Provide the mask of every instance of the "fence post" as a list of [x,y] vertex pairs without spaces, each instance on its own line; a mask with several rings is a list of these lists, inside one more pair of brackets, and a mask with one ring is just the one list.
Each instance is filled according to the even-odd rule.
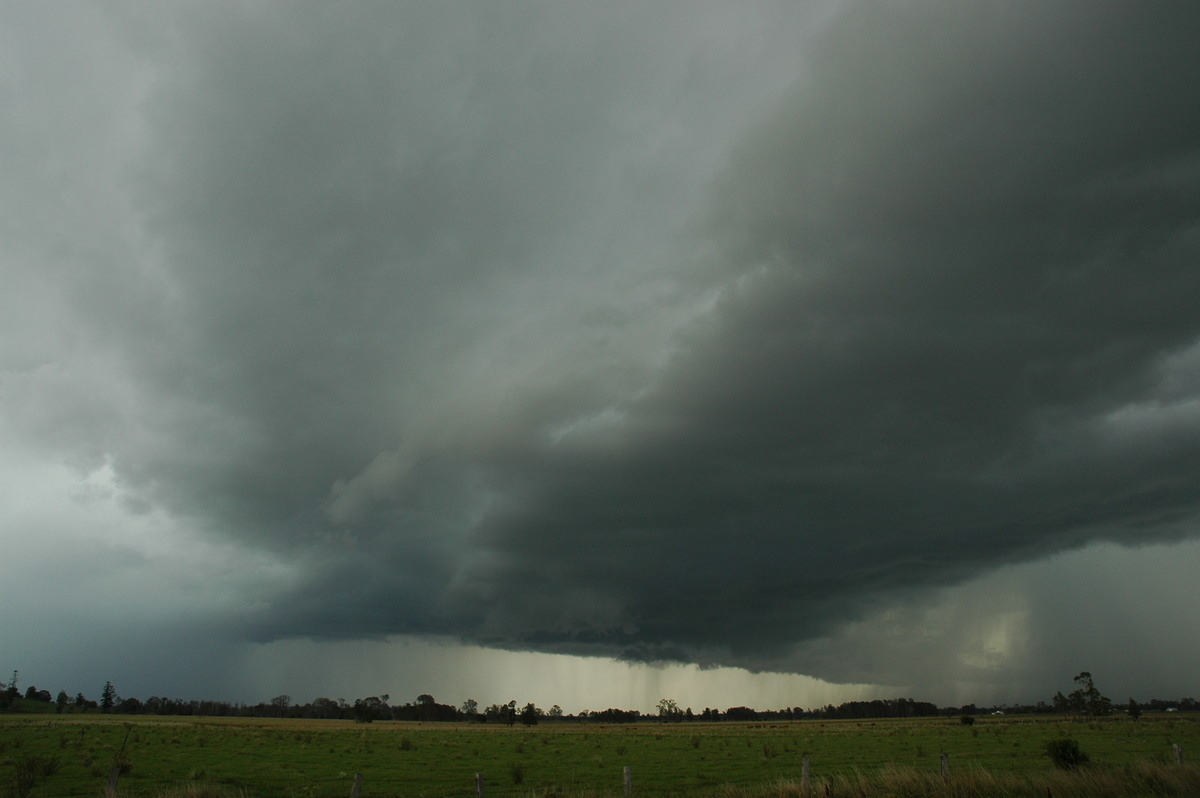
[[484,798],[484,780],[481,772],[477,772],[475,776],[476,794],[477,798]]
[[362,773],[356,773],[352,787],[351,798],[360,798],[363,778]]
[[809,791],[810,783],[810,764],[809,757],[806,756],[802,758],[802,765],[801,786],[802,794],[807,795]]
[[117,790],[120,772],[120,767],[113,767],[110,771],[109,777],[106,790],[106,798],[114,798],[117,794]]
[[947,779],[949,775],[948,756],[945,752],[940,755],[940,765],[941,775],[943,779]]
[[1172,744],[1177,764],[1183,765],[1183,761],[1182,746],[1177,743]]
[[630,766],[624,766],[623,771],[623,782],[624,796],[627,798],[631,795],[632,789],[632,779]]

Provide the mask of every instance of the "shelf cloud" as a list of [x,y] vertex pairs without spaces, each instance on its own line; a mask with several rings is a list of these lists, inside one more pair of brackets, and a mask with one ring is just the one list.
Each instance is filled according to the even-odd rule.
[[[32,463],[59,463],[88,491],[46,527],[114,576],[125,566],[88,550],[161,555],[228,578],[203,604],[205,636],[227,643],[427,636],[497,649],[723,666],[922,687],[918,605],[941,591],[1102,543],[1133,548],[1195,540],[1200,499],[1200,145],[1198,11],[1183,5],[1048,3],[1022,8],[944,3],[669,8],[664,4],[130,4],[80,8],[69,23],[22,2],[3,11],[13,124],[3,135],[0,421],[9,472],[37,483]],[[100,497],[131,524],[106,543],[81,530],[81,506]],[[1044,589],[994,616],[1038,635],[1055,594]],[[185,608],[202,588],[150,584],[133,605]],[[888,628],[907,640],[886,664],[862,645]],[[985,661],[937,677],[987,680]],[[27,535],[28,517],[8,512],[5,538]]]

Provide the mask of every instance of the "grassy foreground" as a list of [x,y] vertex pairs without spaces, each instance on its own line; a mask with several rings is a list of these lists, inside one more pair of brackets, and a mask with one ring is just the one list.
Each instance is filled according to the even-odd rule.
[[[309,798],[350,795],[356,772],[363,774],[362,796],[474,796],[476,772],[483,773],[486,796],[620,796],[623,791],[623,767],[630,767],[634,796],[705,795],[744,798],[803,795],[802,760],[810,759],[809,794],[837,796],[1200,796],[1200,767],[1175,764],[1173,743],[1193,758],[1200,756],[1200,722],[1188,716],[1155,716],[1080,724],[1039,717],[983,718],[971,727],[950,719],[593,726],[569,723],[509,728],[486,725],[374,723],[366,726],[340,721],[42,715],[0,717],[0,796],[19,798],[101,796],[113,766],[122,767],[118,795],[129,798]],[[1043,750],[1048,740],[1073,737],[1092,762],[1079,772],[1055,771]],[[940,775],[941,753],[948,756],[949,777]]]

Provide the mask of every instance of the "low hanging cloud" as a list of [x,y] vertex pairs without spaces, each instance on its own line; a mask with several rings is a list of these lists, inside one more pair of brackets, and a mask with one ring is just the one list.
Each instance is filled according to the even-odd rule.
[[1181,99],[1200,67],[1179,21],[1112,8],[1084,24],[1066,7],[1037,16],[981,9],[851,10],[818,45],[798,86],[734,148],[700,228],[713,244],[709,261],[696,270],[720,286],[713,309],[677,333],[671,357],[649,388],[617,404],[611,420],[544,446],[534,440],[505,451],[484,478],[499,496],[469,538],[474,558],[448,606],[489,642],[784,669],[802,667],[791,648],[898,596],[1102,539],[1142,543],[1194,534],[1197,505],[1195,365],[1199,327],[1191,298],[1197,295],[1196,115]]
[[139,121],[98,131],[125,166],[117,175],[86,162],[97,186],[121,186],[110,212],[124,221],[90,247],[84,234],[112,227],[103,217],[63,237],[64,259],[26,288],[88,339],[81,350],[57,341],[6,376],[5,412],[14,437],[111,470],[131,508],[152,508],[287,564],[287,579],[227,620],[229,635],[252,639],[440,635],[494,647],[803,672],[836,680],[855,668],[810,644],[910,597],[1100,540],[1137,544],[1194,537],[1200,501],[1200,271],[1200,118],[1190,101],[1200,77],[1196,11],[1180,6],[1050,3],[1031,8],[855,4],[803,11],[764,4],[752,14],[678,15],[632,3],[615,7],[373,6],[188,7],[111,19],[142,95],[114,99]]

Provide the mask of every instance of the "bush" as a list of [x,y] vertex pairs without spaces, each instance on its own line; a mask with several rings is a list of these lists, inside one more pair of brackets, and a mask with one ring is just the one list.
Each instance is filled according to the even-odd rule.
[[962,715],[960,718],[960,723],[965,726],[970,726],[974,724],[975,720],[974,716],[970,715]]
[[34,754],[25,754],[15,760],[14,767],[12,793],[16,798],[25,798],[37,784],[57,772],[59,765],[59,760],[55,757],[47,757]]
[[1076,770],[1089,763],[1089,757],[1081,750],[1077,741],[1072,738],[1060,738],[1046,742],[1045,751],[1056,768],[1064,770]]

